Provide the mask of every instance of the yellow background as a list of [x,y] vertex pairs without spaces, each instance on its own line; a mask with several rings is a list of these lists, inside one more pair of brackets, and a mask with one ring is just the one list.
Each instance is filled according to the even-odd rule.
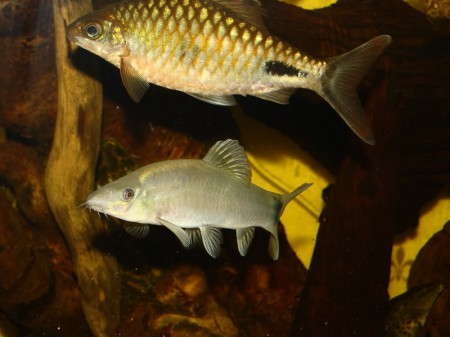
[[[291,191],[301,184],[307,182],[311,182],[315,184],[287,206],[281,220],[284,225],[289,243],[305,266],[309,268],[319,224],[318,219],[323,207],[322,192],[334,179],[332,175],[314,160],[295,143],[275,130],[245,115],[236,108],[233,112],[242,134],[240,142],[245,148],[253,173],[252,180],[255,184],[273,192],[286,193]],[[402,235],[402,237],[396,238],[392,253],[391,274],[389,294],[393,297],[407,290],[406,282],[409,274],[410,267],[418,252],[433,234],[441,230],[443,226],[450,218],[450,194],[444,191],[439,197],[424,208],[420,219],[420,223],[416,231]]]

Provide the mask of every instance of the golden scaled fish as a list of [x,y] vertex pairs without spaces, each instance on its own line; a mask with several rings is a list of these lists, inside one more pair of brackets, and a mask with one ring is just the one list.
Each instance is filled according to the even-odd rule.
[[145,166],[119,179],[99,188],[90,195],[84,205],[90,209],[131,222],[124,227],[127,232],[136,237],[145,237],[150,233],[149,225],[162,225],[175,234],[185,248],[202,243],[210,256],[216,257],[220,254],[222,239],[222,228],[235,230],[238,249],[242,256],[246,255],[253,238],[256,226],[262,228],[270,233],[268,253],[275,261],[279,257],[279,246],[277,226],[280,217],[288,203],[313,184],[304,183],[289,194],[279,194],[267,191],[251,183],[251,169],[243,149],[235,139],[216,142],[203,159],[185,159],[162,161]]
[[299,87],[315,91],[330,104],[361,139],[370,144],[375,144],[373,131],[362,107],[355,88],[391,40],[390,35],[380,35],[351,51],[339,56],[321,60],[312,57],[269,33],[262,21],[262,9],[258,0],[124,0],[83,16],[68,26],[67,33],[69,40],[103,58],[119,68],[125,88],[134,101],[139,102],[151,83],[184,92],[209,103],[228,106],[236,104],[233,95],[250,95],[281,104],[287,104],[290,96]]

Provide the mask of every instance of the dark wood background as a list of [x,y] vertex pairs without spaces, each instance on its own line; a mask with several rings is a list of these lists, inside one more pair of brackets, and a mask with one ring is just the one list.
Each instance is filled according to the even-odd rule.
[[[111,232],[90,239],[93,248],[116,257],[119,262],[122,280],[121,317],[111,318],[111,327],[124,336],[214,336],[214,330],[208,324],[174,319],[162,327],[154,324],[168,312],[200,319],[215,310],[223,317],[230,318],[239,336],[297,336],[314,337],[383,336],[393,236],[416,226],[420,208],[440,191],[448,190],[450,180],[450,22],[431,20],[399,0],[341,0],[330,8],[308,11],[275,1],[265,0],[262,5],[268,13],[266,22],[270,30],[287,41],[317,57],[329,57],[345,52],[379,34],[390,34],[394,41],[359,87],[360,96],[373,123],[377,140],[375,147],[364,144],[352,134],[331,108],[314,93],[298,90],[287,107],[251,98],[237,98],[244,112],[289,136],[337,176],[336,184],[324,191],[326,206],[322,213],[316,247],[310,269],[306,271],[282,237],[280,260],[273,262],[265,256],[267,236],[259,231],[246,259],[237,256],[233,233],[226,233],[223,254],[216,260],[211,260],[201,251],[184,251],[170,234],[156,227],[148,239],[139,241],[129,237],[110,221]],[[51,3],[46,0],[3,1],[0,42],[3,64],[0,68],[0,118],[3,134],[0,150],[0,326],[7,336],[91,336],[82,312],[79,288],[73,270],[71,255],[46,202],[44,186],[44,171],[52,141],[57,109],[55,54]],[[129,169],[157,160],[185,157],[200,157],[215,140],[240,136],[229,109],[204,104],[186,95],[153,86],[140,105],[134,104],[125,93],[117,69],[81,50],[71,57],[82,71],[85,63],[97,63],[104,92],[103,139],[114,138],[113,145],[102,150],[98,182],[119,176]],[[449,278],[448,233],[444,228],[424,249],[411,269],[410,286],[437,281],[444,282]],[[432,337],[449,335],[448,296],[446,290],[433,312],[433,323],[429,330]],[[193,275],[195,281],[208,285],[195,295],[182,287],[186,275]],[[97,1],[93,6],[102,7],[107,1]]]

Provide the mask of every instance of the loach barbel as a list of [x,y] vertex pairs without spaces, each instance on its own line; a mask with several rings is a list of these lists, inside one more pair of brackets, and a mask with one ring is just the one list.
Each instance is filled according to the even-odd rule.
[[236,230],[238,250],[242,256],[246,254],[253,239],[255,227],[261,227],[270,233],[268,253],[274,260],[278,259],[279,249],[277,226],[280,217],[288,203],[313,184],[303,184],[292,192],[283,195],[267,191],[251,183],[251,169],[243,149],[236,140],[218,141],[208,152],[203,159],[186,159],[162,161],[145,166],[119,179],[99,188],[89,196],[85,204],[87,208],[135,223],[125,225],[126,232],[136,237],[144,237],[149,235],[149,224],[164,226],[174,233],[185,248],[202,243],[209,255],[216,258],[219,254],[222,241],[222,228]]
[[298,87],[315,91],[333,107],[356,134],[367,143],[374,144],[375,140],[371,126],[356,92],[356,87],[391,40],[390,35],[381,35],[342,55],[321,60],[310,56],[273,35],[267,30],[262,21],[262,9],[258,0],[124,0],[88,14],[78,19],[67,27],[67,36],[71,41],[101,57],[119,68],[125,88],[134,101],[139,102],[151,83],[184,92],[209,103],[228,106],[236,104],[233,95],[250,95],[281,104],[287,104],[291,95]]

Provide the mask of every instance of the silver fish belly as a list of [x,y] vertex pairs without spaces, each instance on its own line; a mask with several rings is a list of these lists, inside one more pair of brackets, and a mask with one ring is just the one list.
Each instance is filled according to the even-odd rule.
[[237,241],[240,254],[245,256],[253,238],[255,227],[263,228],[271,234],[269,241],[269,255],[274,259],[278,259],[279,247],[277,229],[278,220],[287,204],[300,193],[309,188],[311,184],[304,184],[289,194],[281,195],[267,191],[251,183],[251,170],[242,147],[236,141],[226,140],[215,144],[202,160],[176,160],[159,162],[145,166],[128,175],[100,188],[89,196],[86,205],[90,209],[138,224],[124,227],[129,234],[139,237],[145,237],[149,232],[148,224],[163,225],[174,233],[186,248],[201,242],[209,254],[214,257],[219,256],[222,239],[221,228],[236,230]]

